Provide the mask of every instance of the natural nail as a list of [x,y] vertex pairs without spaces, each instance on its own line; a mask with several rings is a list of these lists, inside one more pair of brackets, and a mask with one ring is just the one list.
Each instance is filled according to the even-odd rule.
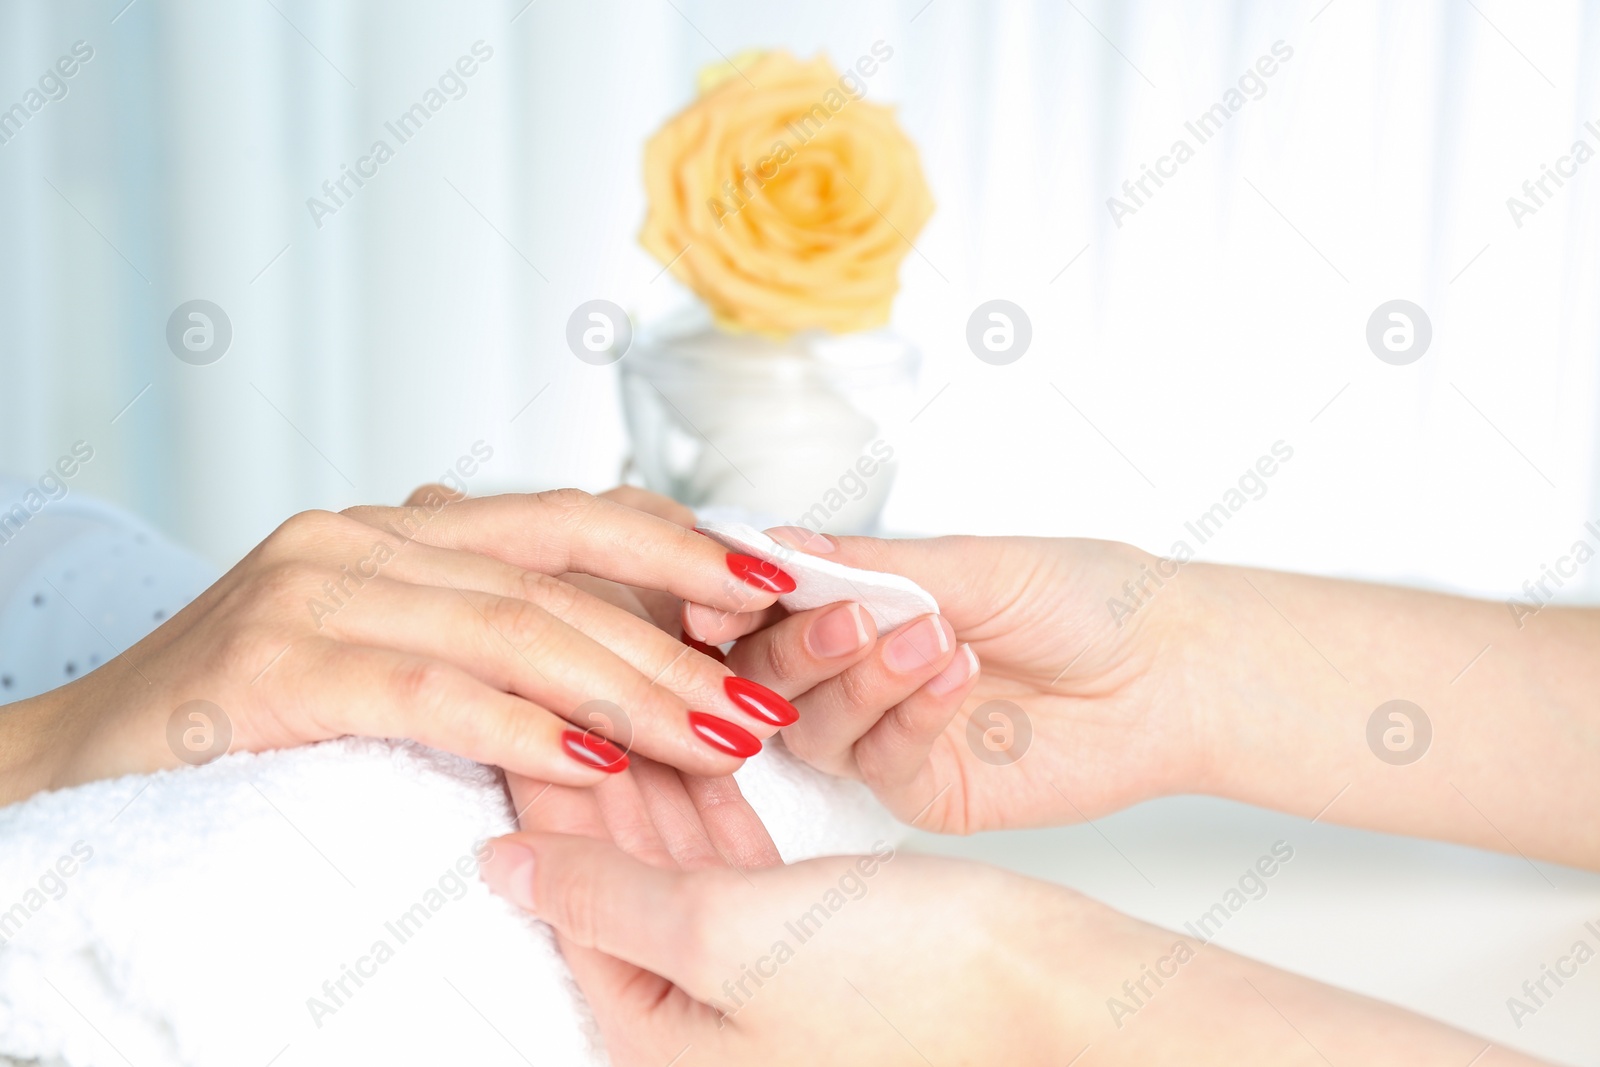
[[790,725],[798,719],[799,713],[791,703],[772,690],[751,680],[736,676],[729,676],[724,679],[724,689],[729,698],[744,711],[769,725],[780,728]]
[[950,642],[942,621],[936,616],[928,616],[913,623],[891,637],[885,650],[885,658],[891,668],[901,673],[912,673],[926,668],[950,649]]
[[783,594],[791,592],[797,587],[792,577],[773,564],[755,557],[741,553],[727,553],[726,560],[727,568],[737,577],[748,584],[772,593]]
[[509,839],[500,839],[491,843],[492,855],[480,865],[480,875],[491,891],[509,900],[520,908],[531,912],[535,910],[533,889],[534,855],[526,846]]
[[860,604],[845,603],[831,609],[816,619],[806,635],[806,643],[814,655],[826,659],[842,657],[858,651],[869,643],[872,635],[866,624]]
[[690,711],[688,716],[692,731],[705,743],[723,753],[742,759],[755,755],[762,747],[760,740],[747,731],[731,722],[703,712]]
[[619,773],[627,768],[630,762],[626,753],[604,737],[591,731],[565,730],[561,736],[562,746],[569,756],[585,766],[611,774]]
[[979,665],[976,655],[968,644],[962,644],[952,662],[942,671],[926,683],[925,687],[936,696],[942,696],[954,691],[963,685],[977,673]]

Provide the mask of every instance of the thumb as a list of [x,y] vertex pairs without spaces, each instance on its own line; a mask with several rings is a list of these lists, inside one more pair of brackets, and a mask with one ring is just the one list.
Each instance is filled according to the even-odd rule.
[[684,961],[696,955],[686,951],[686,931],[693,925],[684,919],[691,901],[685,872],[648,865],[628,855],[612,843],[573,835],[521,832],[492,840],[492,856],[481,865],[481,876],[491,890],[553,927],[567,943],[595,950],[693,989],[697,983],[684,972]]
[[782,543],[806,553],[845,566],[900,575],[925,588],[939,603],[941,613],[958,626],[987,616],[998,599],[993,589],[985,589],[985,583],[1001,565],[1001,540],[958,535],[923,539],[889,539],[859,536],[846,537],[817,533],[803,527],[786,526],[766,530],[767,534]]

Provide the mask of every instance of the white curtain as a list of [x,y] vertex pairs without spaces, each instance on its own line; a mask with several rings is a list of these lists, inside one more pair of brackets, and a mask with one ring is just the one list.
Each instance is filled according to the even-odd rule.
[[[1596,516],[1600,159],[1580,166],[1517,226],[1506,204],[1581,140],[1600,150],[1600,8],[1575,2],[1311,0],[1302,4],[921,0],[780,5],[716,0],[517,0],[452,4],[32,2],[0,6],[0,109],[12,105],[81,40],[94,54],[0,150],[0,468],[34,478],[81,439],[96,449],[71,491],[106,495],[226,564],[295,510],[399,498],[485,441],[494,451],[472,488],[612,484],[626,452],[613,369],[579,363],[562,341],[568,313],[599,296],[649,318],[684,298],[634,240],[642,215],[640,145],[690,94],[697,67],[750,48],[780,46],[849,63],[880,39],[894,48],[868,95],[898,104],[940,206],[905,265],[895,325],[925,353],[919,416],[890,430],[903,466],[887,520],[901,530],[1077,534],[1128,539],[1162,552],[1184,537],[1205,557],[1511,593],[1567,549]],[[318,225],[306,203],[352,166],[479,41],[492,52],[424,127]],[[972,308],[997,296],[1020,304],[1033,320],[1033,348],[1006,368],[978,362],[963,341]],[[1397,297],[1423,306],[1433,326],[1432,348],[1409,367],[1379,362],[1364,338],[1372,310]],[[208,367],[182,363],[167,348],[168,315],[193,298],[216,302],[233,324],[231,349]],[[1184,531],[1281,440],[1294,454],[1205,546]],[[1204,144],[1186,130],[1279,43],[1273,72]],[[1182,137],[1195,152],[1118,223],[1106,206]],[[1569,580],[1563,596],[1600,591],[1600,568]]]

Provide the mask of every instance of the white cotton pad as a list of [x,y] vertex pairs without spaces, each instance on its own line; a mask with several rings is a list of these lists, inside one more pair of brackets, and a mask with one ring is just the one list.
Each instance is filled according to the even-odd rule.
[[702,520],[696,528],[725,546],[779,566],[795,580],[796,590],[779,596],[779,604],[794,613],[846,600],[862,604],[874,621],[880,634],[891,631],[918,617],[939,612],[939,606],[933,596],[905,576],[850,567],[793,549],[744,523]]

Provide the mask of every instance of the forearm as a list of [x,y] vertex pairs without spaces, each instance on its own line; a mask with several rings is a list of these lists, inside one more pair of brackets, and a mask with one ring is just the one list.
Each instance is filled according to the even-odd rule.
[[[1379,830],[1447,840],[1590,868],[1600,868],[1600,696],[1600,612],[1549,608],[1519,623],[1504,605],[1419,591],[1236,568],[1197,565],[1184,577],[1193,644],[1181,654],[1182,691],[1193,701],[1208,742],[1203,787],[1209,792],[1288,812]],[[1390,708],[1373,720],[1380,706],[1399,699],[1422,709]]]
[[1013,901],[1023,913],[1032,908],[1030,952],[1054,963],[1056,978],[1035,983],[1035,988],[1052,989],[1053,1003],[1039,1006],[1038,1018],[1055,1018],[1064,1024],[1054,1038],[1064,1063],[1089,1044],[1095,1052],[1085,1060],[1104,1065],[1186,1064],[1192,1067],[1346,1063],[1416,1067],[1459,1067],[1470,1062],[1489,1067],[1538,1062],[1499,1048],[1484,1056],[1488,1042],[1403,1009],[1294,975],[1188,936],[1147,925],[1059,887],[1050,886],[1051,903],[1030,902],[1027,894],[1017,893]]

